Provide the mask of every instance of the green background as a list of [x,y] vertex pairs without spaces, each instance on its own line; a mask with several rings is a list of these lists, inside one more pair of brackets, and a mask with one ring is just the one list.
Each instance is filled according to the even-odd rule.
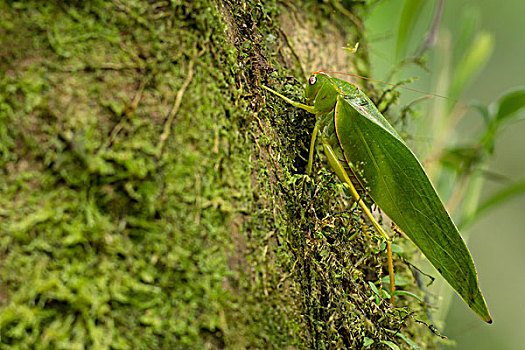
[[[472,313],[458,296],[454,295],[444,332],[450,339],[456,341],[458,349],[516,349],[525,342],[523,323],[525,277],[523,273],[525,238],[523,234],[525,197],[521,195],[488,212],[469,229],[468,245],[476,264],[481,285],[494,320],[493,325],[486,325]],[[479,1],[474,4],[468,1],[447,1],[445,5],[440,32],[441,36],[448,31],[453,41],[459,36],[461,13],[465,11],[480,11],[480,29],[490,32],[496,41],[491,58],[462,94],[461,102],[479,101],[487,105],[509,89],[525,85],[525,40],[523,36],[524,25],[522,15],[525,11],[525,3],[521,1]],[[394,52],[400,15],[404,1],[387,1],[377,6],[367,22],[376,79],[384,79],[389,68],[396,63]],[[504,175],[514,181],[522,179],[525,172],[525,142],[523,136],[525,132],[525,123],[517,122],[507,126],[497,139],[495,150],[489,171]],[[432,92],[432,62],[440,53],[435,47],[428,52],[430,73],[417,68],[406,71],[403,77],[417,76],[420,80],[415,84],[419,89]],[[471,110],[458,126],[453,137],[457,141],[473,137],[479,130],[481,117]],[[419,45],[432,19],[435,2],[428,2],[416,26],[410,53]],[[503,187],[502,181],[485,180],[482,195],[482,200]]]

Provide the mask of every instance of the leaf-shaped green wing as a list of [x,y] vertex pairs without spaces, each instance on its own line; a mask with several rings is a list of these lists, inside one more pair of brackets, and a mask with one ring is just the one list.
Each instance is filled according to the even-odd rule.
[[391,126],[385,128],[386,121],[372,104],[363,102],[369,98],[358,96],[338,97],[334,115],[335,126],[337,135],[347,161],[356,169],[356,173],[374,201],[416,245],[444,278],[457,292],[474,312],[487,322],[492,322],[484,299],[479,288],[476,270],[470,253],[432,184],[416,157]]

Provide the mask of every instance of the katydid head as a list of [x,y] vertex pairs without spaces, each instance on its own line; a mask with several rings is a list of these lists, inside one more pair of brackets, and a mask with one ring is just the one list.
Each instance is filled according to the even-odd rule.
[[314,72],[309,79],[305,91],[306,104],[314,106],[315,110],[319,112],[327,112],[334,108],[337,98],[338,93],[337,88],[331,80],[330,76],[324,73]]

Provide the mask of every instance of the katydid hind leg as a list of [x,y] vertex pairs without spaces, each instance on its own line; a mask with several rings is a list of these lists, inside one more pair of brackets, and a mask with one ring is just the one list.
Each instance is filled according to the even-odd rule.
[[390,283],[391,301],[392,305],[394,305],[394,296],[395,286],[391,240],[388,235],[377,221],[357,191],[343,165],[336,155],[331,145],[323,140],[323,144],[325,153],[332,168],[336,174],[343,182],[347,184],[352,195],[365,214],[381,236],[385,238],[387,245],[387,257],[389,276]]

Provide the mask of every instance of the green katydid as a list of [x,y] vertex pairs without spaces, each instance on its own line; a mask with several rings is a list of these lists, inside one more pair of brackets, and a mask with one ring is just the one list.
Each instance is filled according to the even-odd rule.
[[352,181],[358,179],[358,185],[370,198],[414,243],[443,277],[478,316],[488,323],[493,322],[479,287],[477,275],[471,254],[431,182],[417,158],[400,136],[382,115],[370,99],[354,85],[346,81],[332,77],[323,71],[317,71],[310,76],[305,92],[306,104],[298,103],[267,87],[263,87],[292,105],[316,115],[316,122],[311,139],[307,173],[311,174],[315,141],[318,133],[330,165],[340,180],[347,185],[358,204],[381,236],[386,239],[391,293],[394,289],[393,264],[390,238],[371,213]]

